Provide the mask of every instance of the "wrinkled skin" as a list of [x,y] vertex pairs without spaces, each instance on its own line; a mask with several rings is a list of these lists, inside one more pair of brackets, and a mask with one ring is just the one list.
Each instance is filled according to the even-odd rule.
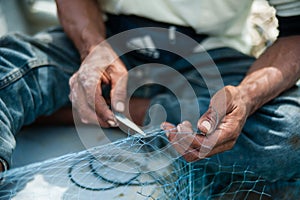
[[[56,0],[58,13],[60,22],[65,32],[73,42],[81,56],[82,63],[78,71],[71,78],[69,82],[71,91],[69,96],[74,109],[78,114],[79,119],[84,123],[100,124],[103,127],[116,127],[118,124],[114,116],[111,109],[118,111],[121,112],[125,111],[124,104],[126,96],[127,71],[124,65],[110,46],[106,41],[106,30],[104,22],[102,18],[103,14],[96,0],[83,1],[81,0]],[[112,107],[109,109],[108,105],[103,97],[102,88],[104,84],[111,85],[111,90],[109,103]]]
[[[176,126],[166,122],[162,124],[162,128],[167,132],[168,138],[173,145],[174,148],[188,161],[194,161],[202,158],[209,157],[215,154],[231,149],[234,145],[240,133],[248,115],[246,106],[240,97],[238,87],[226,86],[224,89],[215,94],[211,100],[210,106],[206,113],[199,119],[197,127],[201,132],[201,134],[194,133],[193,128],[191,123],[187,121],[182,122]],[[224,103],[224,96],[226,96],[226,103]]]
[[108,106],[102,94],[101,86],[104,84],[110,85],[111,89],[110,96],[113,109],[122,112],[124,111],[124,104],[126,97],[127,73],[127,69],[108,44],[104,42],[102,42],[92,49],[83,61],[79,70],[71,78],[69,83],[71,88],[70,97],[73,106],[77,111],[80,118],[83,123],[88,123],[99,124],[103,127],[116,126],[118,125],[111,110]]

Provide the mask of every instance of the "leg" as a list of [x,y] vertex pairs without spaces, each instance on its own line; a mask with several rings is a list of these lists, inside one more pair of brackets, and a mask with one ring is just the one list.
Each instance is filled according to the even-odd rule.
[[72,73],[78,69],[80,62],[80,58],[72,44],[67,38],[61,29],[57,28],[37,35],[33,37],[29,37],[19,34],[11,34],[1,38],[0,45],[0,54],[1,56],[0,63],[0,136],[1,145],[0,152],[0,156],[9,163],[11,154],[15,146],[14,134],[18,132],[22,126],[32,123],[38,116],[50,114],[68,102],[68,95],[69,91],[68,80]]
[[[271,194],[273,199],[295,199],[299,197],[300,177],[300,163],[299,159],[300,153],[300,136],[299,132],[300,108],[300,84],[298,84],[262,107],[248,119],[236,144],[232,150],[222,153],[212,157],[212,161],[222,166],[238,166],[242,169],[254,172],[254,176],[264,178],[267,182],[265,190],[268,194]],[[230,174],[228,178],[230,181]]]
[[[238,165],[243,179],[242,169],[254,172],[253,176],[262,177],[269,181],[274,181],[291,180],[299,178],[299,169],[300,137],[299,133],[300,105],[300,88],[298,84],[261,108],[247,120],[239,139],[232,150],[216,155],[211,158],[212,166],[207,165],[207,160],[200,161],[195,163],[195,169],[206,169],[210,168],[209,172],[216,175],[220,174],[220,166],[232,166],[234,171]],[[217,65],[224,81],[224,85],[236,85],[241,81],[254,59],[240,54],[219,49],[209,52]],[[159,103],[164,106],[168,114],[168,118],[171,122],[176,124],[180,122],[179,106],[174,99],[169,95],[165,94],[157,97],[152,101],[152,105]],[[201,82],[194,87],[199,95],[198,100],[202,111],[206,111],[209,101],[209,93],[202,93],[203,89]],[[202,80],[197,73],[193,73],[188,77],[193,80]],[[225,179],[226,171],[222,176],[224,188],[228,183]],[[299,187],[299,181],[297,182],[291,182],[294,188]],[[227,171],[228,181],[232,177],[232,173]],[[203,171],[199,170],[198,177],[203,177]],[[223,56],[229,54],[228,58]]]
[[299,123],[300,117],[300,84],[298,84],[265,105],[250,117],[248,119],[238,140],[238,141],[233,150],[219,155],[218,158],[226,162],[225,160],[238,160],[237,164],[248,166],[258,174],[271,181],[298,179],[300,178],[300,163],[299,159],[300,153],[300,127]]

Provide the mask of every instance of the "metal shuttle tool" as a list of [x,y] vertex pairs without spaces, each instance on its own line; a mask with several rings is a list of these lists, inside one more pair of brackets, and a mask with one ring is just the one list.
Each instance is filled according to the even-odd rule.
[[146,133],[137,125],[129,119],[123,114],[118,112],[114,112],[114,114],[117,120],[121,123],[127,127],[140,134],[143,136],[146,136]]

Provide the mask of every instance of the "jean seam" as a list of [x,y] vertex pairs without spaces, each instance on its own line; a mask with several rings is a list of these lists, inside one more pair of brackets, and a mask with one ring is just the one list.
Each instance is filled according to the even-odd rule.
[[1,79],[0,80],[0,89],[2,89],[8,86],[14,82],[25,76],[28,73],[33,70],[41,67],[50,66],[55,66],[59,68],[59,69],[71,74],[73,72],[72,70],[68,70],[64,68],[58,66],[57,64],[50,62],[46,59],[42,59],[36,60],[38,59],[32,59],[34,60],[30,60],[27,62],[22,66],[18,68],[13,69],[12,71],[7,74]]

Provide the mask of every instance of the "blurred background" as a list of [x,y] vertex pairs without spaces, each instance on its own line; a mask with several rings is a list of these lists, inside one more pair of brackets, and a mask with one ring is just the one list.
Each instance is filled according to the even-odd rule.
[[56,6],[54,0],[0,0],[0,36],[8,32],[15,31],[23,32],[24,33],[33,34],[49,26],[58,25],[58,22],[56,12]]

